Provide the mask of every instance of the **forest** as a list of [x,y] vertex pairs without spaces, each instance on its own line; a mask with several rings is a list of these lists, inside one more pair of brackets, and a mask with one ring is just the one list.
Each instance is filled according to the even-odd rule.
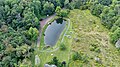
[[[119,60],[120,54],[120,5],[120,0],[0,0],[0,67],[46,67],[47,63],[49,67],[119,67],[120,59]],[[50,21],[51,27],[52,25],[52,21],[58,19],[56,18],[61,18],[65,20],[66,22],[66,26],[65,28],[58,39],[58,41],[55,46],[51,47],[52,46],[45,46],[44,41],[44,36],[46,36],[44,33],[45,29],[50,25],[46,24],[43,29],[42,28],[41,25],[43,20],[44,21],[48,17],[54,15],[56,16]],[[54,49],[54,48],[58,47],[59,49],[56,51],[47,53],[47,49],[49,51]],[[35,59],[36,59],[36,55],[40,57],[39,58],[40,62],[37,63]],[[38,48],[37,45],[38,40],[39,36],[40,38],[40,46]],[[108,55],[108,58],[106,58],[102,55]],[[42,29],[42,32],[40,37],[40,31],[41,29]],[[63,39],[64,39],[62,43],[59,42]],[[53,55],[52,57],[48,55]],[[49,66],[52,65],[54,66]]]

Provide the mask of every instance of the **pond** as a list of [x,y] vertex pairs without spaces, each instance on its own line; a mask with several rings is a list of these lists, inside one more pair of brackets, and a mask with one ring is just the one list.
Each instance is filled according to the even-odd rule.
[[50,24],[49,24],[44,33],[44,41],[45,45],[50,46],[54,46],[59,38],[66,25],[66,21],[61,18],[54,20],[54,22],[53,22]]

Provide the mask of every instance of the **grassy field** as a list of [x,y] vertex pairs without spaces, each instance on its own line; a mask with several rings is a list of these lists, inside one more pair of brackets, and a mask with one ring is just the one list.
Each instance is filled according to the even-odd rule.
[[[68,23],[57,43],[53,48],[49,48],[43,51],[41,49],[35,52],[38,56],[39,54],[40,62],[40,67],[44,67],[44,64],[47,62],[51,61],[54,56],[56,56],[61,62],[63,61],[67,61],[65,62],[69,63],[69,67],[119,67],[120,65],[120,52],[116,49],[114,45],[112,45],[109,41],[109,30],[107,30],[102,24],[101,26],[101,22],[99,18],[92,15],[91,14],[89,10],[80,10],[74,9],[76,10],[71,10],[69,15],[67,19],[70,19],[70,27],[67,32],[66,35],[70,35],[72,37],[70,38],[69,38],[65,36],[64,41],[65,45],[67,46],[67,50],[63,51],[59,50],[61,49],[55,49],[60,47],[61,40],[65,32],[67,27],[68,27]],[[89,58],[87,58],[88,62],[87,63],[80,60],[74,61],[71,60],[73,52],[76,52],[74,51],[81,53]],[[44,40],[42,34],[42,39],[41,44],[43,44]],[[94,58],[98,58],[99,59],[97,63],[97,60]],[[73,32],[73,34],[70,33]],[[45,27],[47,27],[46,25]],[[44,52],[41,52],[42,51]]]
[[[72,44],[72,48],[71,46],[72,51],[82,52],[83,53],[89,57],[88,61],[89,61],[88,63],[84,63],[80,61],[71,61],[70,65],[68,66],[73,67],[119,67],[120,65],[120,53],[111,43],[110,45],[109,38],[109,34],[108,36],[109,31],[101,25],[101,23],[100,19],[92,15],[91,14],[89,10],[79,10],[75,9],[77,10],[72,10],[69,15],[69,17],[73,26],[72,25],[74,33]],[[99,58],[100,63],[96,62],[95,57]],[[93,44],[94,46],[95,44],[96,48],[94,48]],[[76,40],[77,38],[77,42]],[[96,50],[93,50],[94,49]]]
[[[72,26],[70,22],[70,26],[67,32],[66,32],[66,29],[68,28],[68,22],[67,22],[66,26],[59,39],[56,45],[53,47],[52,48],[49,48],[45,50],[42,50],[40,49],[40,50],[35,52],[35,54],[39,55],[39,58],[40,58],[40,67],[44,67],[44,64],[51,61],[52,60],[52,58],[56,56],[59,59],[60,62],[65,61],[67,62],[69,61],[69,56],[70,56],[70,47],[72,42],[72,38],[68,38],[68,37],[64,36],[64,33],[66,32],[66,35],[70,35],[71,36],[72,34],[69,33],[72,31]],[[61,41],[63,37],[64,36],[64,41],[63,41],[67,48],[65,51],[62,51],[59,48]],[[44,44],[44,38],[42,34],[42,41],[41,41],[41,44]],[[43,33],[45,29],[43,29]],[[46,25],[45,28],[48,26]],[[42,46],[41,48],[43,48]],[[43,46],[43,45],[42,45]]]

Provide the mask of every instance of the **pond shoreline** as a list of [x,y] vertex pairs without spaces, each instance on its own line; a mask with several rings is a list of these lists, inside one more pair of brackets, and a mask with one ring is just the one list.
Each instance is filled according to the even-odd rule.
[[[63,35],[62,36],[61,42],[60,42],[61,44],[64,40],[64,38],[70,27],[70,19],[66,19],[66,20],[68,24],[67,23],[67,28],[65,30]],[[54,45],[55,48],[48,50],[43,50],[39,51],[40,53],[43,52],[54,52],[58,50],[59,48],[60,47],[56,47],[57,46],[59,46],[57,45],[55,46]],[[61,32],[61,34],[62,34],[62,33]],[[60,36],[61,36],[61,35],[60,34]]]
[[55,46],[62,32],[66,26],[66,21],[65,20],[61,18],[59,18],[55,19],[51,24],[49,24],[45,30],[44,35],[45,33],[44,38],[44,42],[46,46],[51,46],[51,47]]
[[55,14],[52,15],[45,19],[41,21],[40,22],[39,35],[37,41],[37,47],[40,47],[40,43],[42,32],[42,30],[47,23],[57,15]]

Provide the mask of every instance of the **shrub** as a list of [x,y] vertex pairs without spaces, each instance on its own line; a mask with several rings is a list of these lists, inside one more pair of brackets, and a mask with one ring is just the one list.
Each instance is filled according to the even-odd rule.
[[94,47],[92,46],[89,47],[90,51],[94,51]]
[[73,61],[80,60],[81,57],[79,53],[78,52],[74,52],[72,56],[72,59]]
[[110,31],[113,32],[119,27],[115,25],[113,26],[112,27]]
[[101,52],[99,47],[95,49],[95,52],[100,53]]
[[55,11],[57,15],[58,16],[63,17],[67,17],[67,16],[69,12],[69,10],[67,9],[62,9],[60,8],[62,7],[58,6]]
[[80,8],[81,10],[85,10],[88,9],[89,6],[87,5],[82,6]]
[[61,43],[60,46],[60,50],[66,50],[66,47],[64,43]]
[[96,4],[92,6],[91,9],[91,13],[96,16],[99,17],[99,16],[102,12],[103,8],[103,6],[99,4]]
[[58,59],[56,58],[58,57],[53,57],[53,59],[49,62],[47,63],[51,65],[52,64],[57,65],[55,66],[60,66],[60,63]]
[[58,58],[57,60],[57,57],[53,57],[53,59],[49,62],[46,64],[52,65],[56,65],[58,67],[66,67],[66,61],[60,62]]
[[120,37],[120,27],[119,27],[112,33],[110,33],[110,40],[114,45]]
[[86,55],[83,55],[82,58],[82,62],[85,63],[89,62],[88,59],[90,58]]
[[72,60],[74,61],[78,60],[84,63],[90,62],[88,60],[88,56],[87,55],[80,52],[81,53],[75,52],[74,52],[72,56]]
[[94,51],[100,53],[100,47],[99,49],[98,44],[91,44],[89,48],[91,50],[89,51]]
[[118,19],[115,23],[115,25],[120,27],[120,18],[118,18]]

